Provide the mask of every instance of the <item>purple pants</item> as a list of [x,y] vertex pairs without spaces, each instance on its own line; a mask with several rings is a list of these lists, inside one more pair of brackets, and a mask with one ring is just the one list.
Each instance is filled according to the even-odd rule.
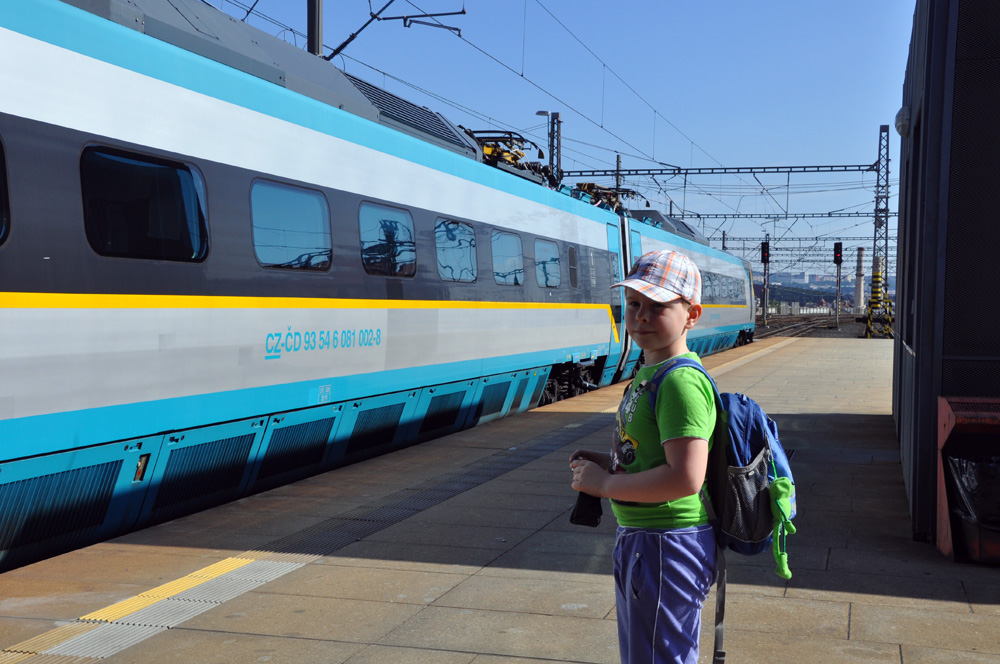
[[616,590],[619,643],[622,664],[697,664],[702,605],[716,576],[716,541],[710,525],[671,530],[663,530],[619,527],[613,556]]

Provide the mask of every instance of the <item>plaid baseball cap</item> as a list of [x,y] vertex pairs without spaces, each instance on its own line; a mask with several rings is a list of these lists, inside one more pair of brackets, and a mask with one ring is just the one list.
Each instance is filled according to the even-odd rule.
[[613,285],[612,288],[619,286],[631,288],[658,302],[664,303],[681,298],[692,304],[700,304],[701,294],[701,279],[699,270],[691,259],[684,255],[670,250],[660,250],[644,254],[636,262],[626,279]]

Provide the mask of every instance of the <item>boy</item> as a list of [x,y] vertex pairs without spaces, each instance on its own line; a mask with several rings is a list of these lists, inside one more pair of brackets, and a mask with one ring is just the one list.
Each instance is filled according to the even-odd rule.
[[623,399],[617,415],[617,424],[611,453],[578,450],[572,454],[573,489],[609,499],[619,525],[613,557],[620,653],[623,664],[697,663],[702,605],[716,574],[716,541],[699,493],[704,483],[711,437],[716,420],[715,396],[710,382],[696,369],[680,368],[666,375],[656,393],[654,412],[646,388],[662,362],[680,356],[699,360],[687,347],[687,333],[702,316],[700,272],[689,258],[673,251],[655,251],[641,256],[626,279],[612,287],[626,286],[625,326],[632,339],[643,349],[645,361]]

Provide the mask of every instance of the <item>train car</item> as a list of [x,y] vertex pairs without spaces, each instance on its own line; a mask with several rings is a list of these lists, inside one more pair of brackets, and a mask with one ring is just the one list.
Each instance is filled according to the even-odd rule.
[[[734,276],[734,259],[550,186],[537,169],[488,162],[481,142],[442,116],[399,99],[195,0],[34,0],[0,4],[0,340],[0,571],[520,411],[618,380],[630,371],[632,354],[622,331],[620,293],[610,289],[633,259],[633,229],[643,250],[668,246],[691,252],[708,273]],[[735,342],[725,301],[699,350],[711,353]]]
[[[645,252],[659,250],[672,250],[684,254],[693,260],[701,272],[703,289],[702,298],[704,312],[698,325],[688,333],[688,347],[701,356],[753,342],[756,312],[752,286],[753,281],[750,263],[726,252],[713,249],[704,237],[681,220],[665,216],[657,212],[633,210],[630,217],[622,219],[625,247],[624,254],[632,263]],[[621,362],[624,377],[630,375],[641,361],[641,350],[626,337]]]

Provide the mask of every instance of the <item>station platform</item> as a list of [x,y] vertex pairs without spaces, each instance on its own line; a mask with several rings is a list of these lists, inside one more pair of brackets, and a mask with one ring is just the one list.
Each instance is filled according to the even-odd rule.
[[[610,558],[615,524],[607,504],[601,525],[594,529],[572,526],[569,455],[575,448],[607,449],[622,386],[614,386],[334,471],[203,512],[0,574],[0,664],[129,663],[464,664],[617,663],[615,600]],[[793,338],[777,337],[704,359],[721,390],[748,393],[777,421],[785,448],[792,449],[798,499],[797,533],[787,539],[792,580],[778,578],[769,553],[747,559],[730,553],[725,646],[730,664],[782,663],[975,664],[1000,661],[1000,569],[951,562],[930,544],[913,541],[891,409],[892,341],[884,340]],[[701,662],[711,662],[714,592],[704,611]]]

